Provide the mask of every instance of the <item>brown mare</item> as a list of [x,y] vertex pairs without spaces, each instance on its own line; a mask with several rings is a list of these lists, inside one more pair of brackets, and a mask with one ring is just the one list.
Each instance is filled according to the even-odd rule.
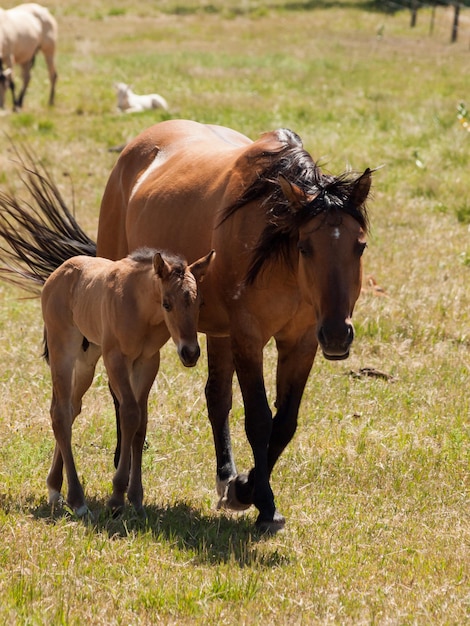
[[[101,204],[96,253],[116,260],[140,245],[168,247],[185,255],[191,261],[209,247],[218,252],[202,287],[204,304],[199,319],[199,330],[206,333],[209,367],[206,396],[217,456],[217,490],[223,506],[240,510],[254,504],[259,512],[257,524],[262,530],[274,531],[284,526],[285,519],[276,509],[270,478],[274,465],[296,430],[300,401],[319,345],[326,359],[346,359],[354,336],[351,316],[362,285],[361,257],[365,247],[368,222],[365,207],[371,184],[371,172],[337,177],[323,174],[294,132],[284,129],[266,133],[254,142],[234,130],[182,120],[165,121],[144,131],[125,148],[112,171]],[[245,429],[253,454],[255,467],[247,474],[238,474],[232,452],[229,425],[234,370],[241,388],[245,410]],[[263,348],[273,336],[278,350],[276,409],[274,419],[267,401],[263,372]]]
[[64,262],[45,282],[41,296],[44,324],[45,356],[50,365],[53,390],[51,415],[56,444],[52,465],[47,480],[50,504],[59,500],[65,464],[68,486],[67,504],[80,516],[87,514],[84,492],[76,471],[71,442],[73,422],[81,410],[82,397],[91,385],[98,359],[102,355],[119,412],[121,439],[121,452],[113,482],[113,492],[108,504],[112,511],[119,511],[124,505],[124,492],[137,511],[142,510],[143,491],[141,471],[142,453],[147,427],[147,399],[159,368],[161,348],[171,336],[176,345],[181,362],[188,367],[196,365],[200,352],[197,337],[197,325],[200,303],[198,287],[214,256],[212,252],[188,266],[184,258],[148,249],[141,249],[119,261],[87,256],[76,256]]
[[[96,252],[101,256],[117,260],[140,246],[170,249],[184,255],[190,262],[201,257],[208,248],[218,253],[200,288],[204,302],[199,319],[199,330],[207,334],[208,376],[205,392],[215,445],[217,489],[221,506],[241,510],[254,504],[258,510],[257,527],[273,532],[285,526],[285,519],[276,509],[270,478],[276,462],[295,433],[301,399],[318,347],[327,359],[347,359],[354,334],[351,318],[361,288],[362,254],[365,248],[368,222],[365,204],[371,187],[371,171],[367,168],[362,175],[348,173],[337,177],[322,173],[296,134],[286,128],[266,133],[255,142],[231,129],[181,120],[165,121],[145,130],[124,149],[112,171],[102,200]],[[34,275],[52,252],[50,244],[44,253],[44,241],[53,240],[58,224],[62,230],[53,249],[58,259],[49,259],[54,268],[76,247],[76,239],[93,255],[95,248],[68,212],[56,188],[34,169],[29,168],[27,185],[46,215],[44,223],[30,217],[13,198],[0,195],[0,204],[19,229],[0,223],[0,234],[13,249],[8,255],[9,261],[26,260]],[[254,466],[250,472],[238,474],[233,457],[229,425],[234,371],[238,378],[244,400],[246,433],[253,452]],[[278,352],[275,416],[267,401],[263,372],[263,349],[273,336]]]

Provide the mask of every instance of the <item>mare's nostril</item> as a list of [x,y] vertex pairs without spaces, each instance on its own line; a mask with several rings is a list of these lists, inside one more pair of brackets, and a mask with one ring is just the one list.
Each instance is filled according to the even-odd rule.
[[347,339],[349,344],[351,344],[353,342],[354,338],[354,328],[351,323],[350,325],[349,323],[348,328]]

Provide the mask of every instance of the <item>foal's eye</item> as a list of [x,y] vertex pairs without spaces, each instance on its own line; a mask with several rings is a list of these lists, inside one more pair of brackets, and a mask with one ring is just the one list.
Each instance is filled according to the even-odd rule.
[[168,300],[164,300],[162,303],[162,307],[168,312],[170,312],[172,308],[172,307],[169,301]]

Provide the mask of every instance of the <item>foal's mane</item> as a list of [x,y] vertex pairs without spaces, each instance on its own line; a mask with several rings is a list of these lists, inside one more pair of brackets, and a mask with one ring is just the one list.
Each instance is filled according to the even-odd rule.
[[[253,169],[258,171],[256,178],[236,201],[225,209],[220,224],[231,216],[238,210],[251,202],[259,201],[265,209],[266,225],[255,246],[246,278],[246,284],[252,284],[266,262],[280,256],[291,266],[292,262],[289,253],[291,239],[297,236],[298,229],[318,215],[323,214],[328,221],[340,222],[342,213],[353,217],[367,233],[369,222],[365,205],[357,206],[349,200],[358,178],[357,174],[346,172],[337,177],[323,174],[308,152],[304,150],[300,137],[295,132],[283,128],[277,132],[278,137],[283,139],[283,145],[278,151],[263,151],[260,155],[251,156]],[[315,195],[315,199],[294,212],[281,189],[278,179],[280,175],[284,176],[288,181],[295,184],[308,195]]]
[[183,256],[163,250],[147,247],[140,247],[129,254],[128,257],[138,263],[148,264],[152,263],[154,257],[157,252],[161,254],[165,261],[171,265],[173,273],[183,279],[187,265],[187,261]]

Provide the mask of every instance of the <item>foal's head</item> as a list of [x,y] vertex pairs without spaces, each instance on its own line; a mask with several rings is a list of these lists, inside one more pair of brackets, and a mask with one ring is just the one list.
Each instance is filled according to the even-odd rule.
[[201,297],[198,287],[216,254],[213,249],[209,254],[189,265],[181,257],[164,254],[156,252],[153,258],[153,265],[160,284],[160,296],[164,319],[171,336],[177,347],[179,357],[184,366],[191,367],[195,365],[200,355],[200,350],[197,337],[197,329]]

